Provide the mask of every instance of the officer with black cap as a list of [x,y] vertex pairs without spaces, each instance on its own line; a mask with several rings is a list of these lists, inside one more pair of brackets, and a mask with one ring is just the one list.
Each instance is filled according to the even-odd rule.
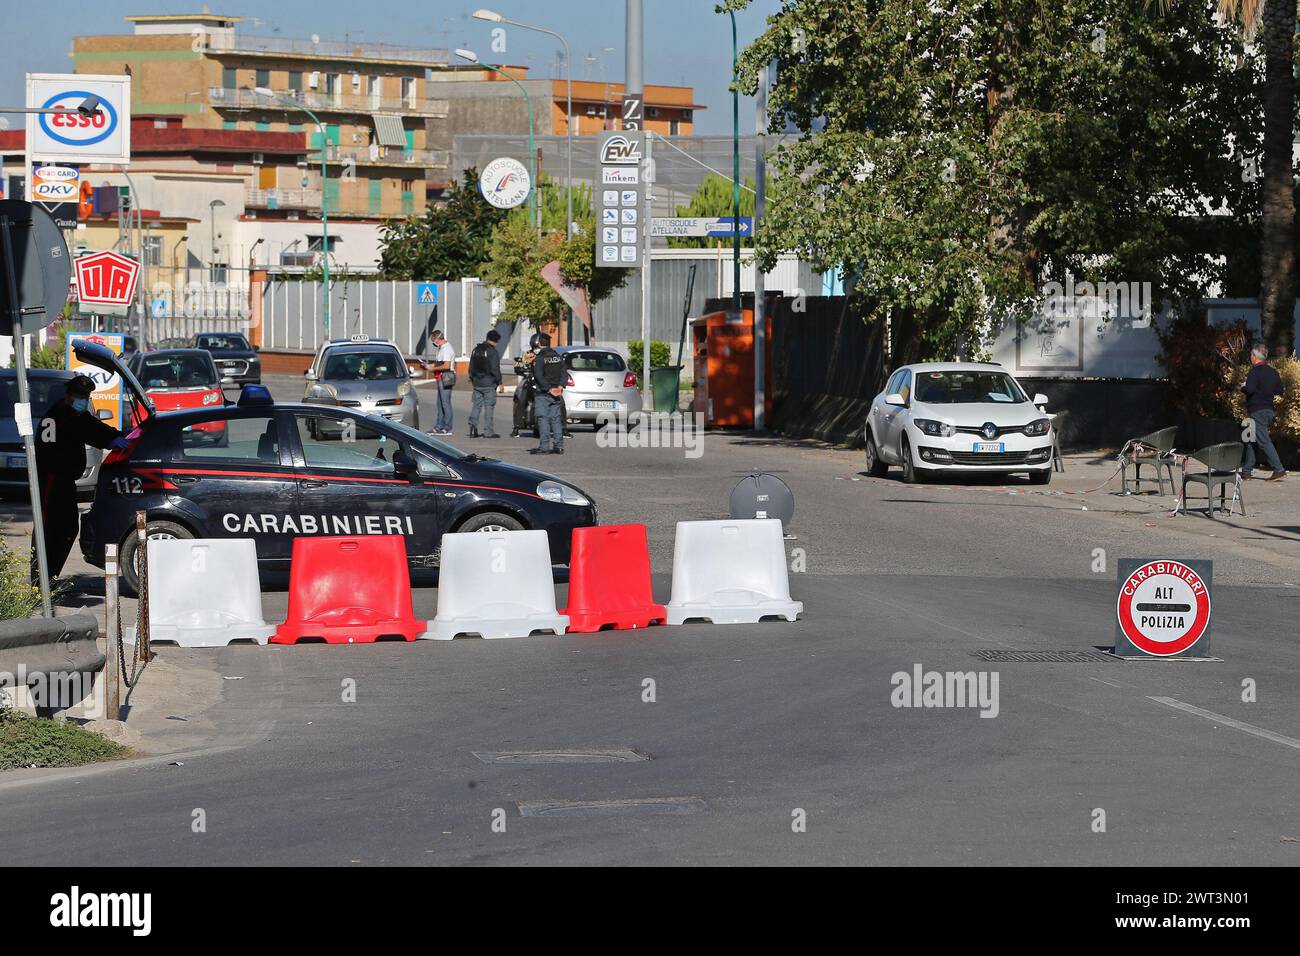
[[76,482],[85,471],[87,464],[86,445],[107,449],[127,450],[129,446],[121,432],[96,418],[91,411],[90,397],[95,389],[94,380],[84,375],[77,375],[67,384],[63,398],[51,406],[40,421],[35,438],[37,472],[40,490],[45,546],[50,576],[54,577],[61,572],[79,531],[79,519]]
[[539,446],[529,450],[529,454],[563,454],[565,408],[563,394],[567,374],[563,355],[551,347],[550,336],[542,332],[539,336],[540,349],[533,364],[535,384],[535,414],[538,425]]

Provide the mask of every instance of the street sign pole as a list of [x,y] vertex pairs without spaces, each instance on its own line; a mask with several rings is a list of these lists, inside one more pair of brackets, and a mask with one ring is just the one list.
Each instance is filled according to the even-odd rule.
[[[623,114],[623,129],[643,130],[643,0],[625,0],[625,74]],[[647,178],[644,182],[645,199],[642,242],[641,307],[641,335],[643,347],[642,368],[643,408],[650,407],[650,357],[651,349],[649,319],[649,252],[650,184]],[[645,171],[648,175],[652,167],[650,161],[650,138],[648,134],[644,137],[645,147]]]
[[[765,278],[761,268],[755,258],[755,291],[753,340],[754,344],[754,381],[755,385],[753,418],[755,431],[765,431],[766,310],[765,305]],[[763,71],[758,87],[756,105],[756,163],[755,208],[751,236],[754,250],[757,246],[757,234],[765,209],[765,135],[767,131],[767,95],[771,66]],[[737,236],[741,232],[738,220],[736,226]],[[796,295],[802,294],[802,290],[797,290]]]
[[[641,273],[641,316],[643,347],[642,366],[643,380],[643,409],[648,406],[653,409],[650,378],[651,356],[650,325],[649,321],[651,286],[651,239],[649,227],[643,229],[643,257]],[[645,199],[643,222],[648,224],[652,214],[652,193],[654,182],[654,168],[652,158],[652,145],[654,134],[647,130],[644,137],[645,147],[644,179]]]
[[36,552],[43,613],[45,617],[53,617],[47,557],[43,529],[43,519],[36,462],[34,434],[26,369],[26,354],[22,324],[22,310],[15,265],[13,228],[24,224],[30,228],[31,223],[18,223],[7,214],[0,217],[0,240],[3,244],[5,279],[8,290],[9,317],[12,330],[18,392],[18,404],[15,408],[15,417],[25,450],[33,525],[33,540]]

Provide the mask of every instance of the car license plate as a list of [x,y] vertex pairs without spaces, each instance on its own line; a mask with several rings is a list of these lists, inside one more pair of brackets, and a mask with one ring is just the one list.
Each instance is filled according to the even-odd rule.
[[978,453],[1002,453],[1004,450],[1004,443],[996,442],[977,442],[973,444],[973,452]]
[[603,401],[589,400],[585,402],[585,407],[589,409],[614,409],[617,407],[617,403],[613,401]]
[[26,469],[27,465],[27,460],[25,455],[18,455],[16,456],[8,456],[7,461],[7,467],[11,469]]

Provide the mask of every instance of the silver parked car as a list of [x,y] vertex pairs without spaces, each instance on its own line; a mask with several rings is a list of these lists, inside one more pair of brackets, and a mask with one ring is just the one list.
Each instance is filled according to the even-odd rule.
[[571,423],[583,423],[598,426],[602,416],[612,416],[623,423],[636,418],[642,410],[642,399],[637,387],[635,374],[628,368],[622,354],[610,349],[587,346],[561,346],[555,350],[563,355],[568,378],[564,391],[566,420]]
[[418,403],[412,379],[422,374],[410,371],[400,351],[389,340],[356,336],[349,339],[334,339],[322,344],[305,376],[304,402],[357,409],[364,414],[375,414],[419,429]]

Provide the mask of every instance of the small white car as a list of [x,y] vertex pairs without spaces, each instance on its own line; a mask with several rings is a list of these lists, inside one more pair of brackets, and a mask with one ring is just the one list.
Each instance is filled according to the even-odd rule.
[[621,354],[611,349],[585,346],[562,346],[555,349],[564,356],[568,377],[564,391],[566,420],[571,423],[583,423],[599,427],[602,421],[616,420],[625,424],[637,417],[643,408],[634,373],[627,366]]
[[1027,473],[1032,484],[1049,484],[1053,468],[1054,437],[1051,421],[1040,406],[1046,405],[1047,397],[1038,393],[1031,401],[1014,377],[994,363],[925,363],[899,367],[873,402],[864,427],[868,474],[884,478],[891,465],[902,465],[904,482],[924,481],[939,473]]

